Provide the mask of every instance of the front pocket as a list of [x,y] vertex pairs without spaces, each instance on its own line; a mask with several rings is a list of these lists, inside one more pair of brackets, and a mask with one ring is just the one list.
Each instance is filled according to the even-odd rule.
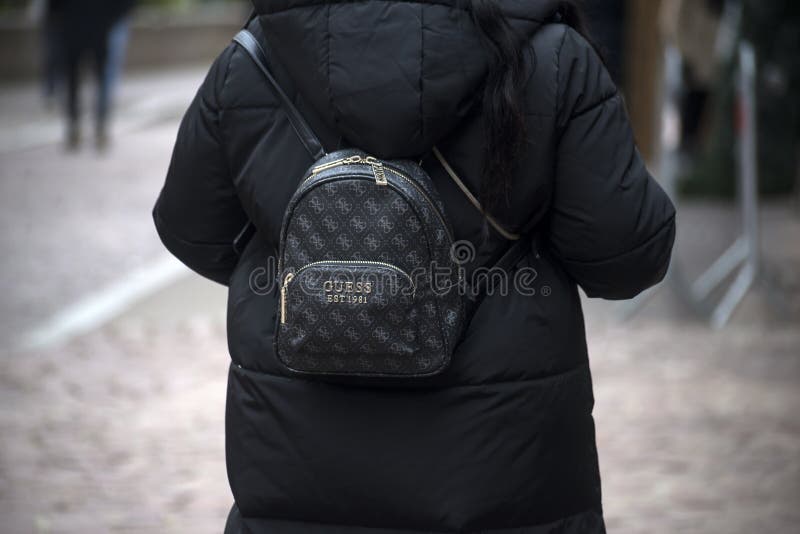
[[417,312],[414,307],[415,283],[405,271],[389,263],[365,261],[321,261],[309,264],[293,272],[286,273],[282,280],[278,342],[278,355],[286,365],[299,370],[350,373],[393,371],[408,367],[419,349],[418,343]]

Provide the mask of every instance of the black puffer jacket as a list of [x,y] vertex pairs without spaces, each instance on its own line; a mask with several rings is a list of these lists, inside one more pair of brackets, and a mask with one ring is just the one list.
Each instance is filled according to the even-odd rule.
[[[541,246],[523,261],[537,270],[536,295],[491,295],[478,309],[447,371],[412,388],[379,389],[314,382],[286,375],[277,364],[272,345],[277,293],[252,291],[250,278],[271,271],[285,204],[311,162],[266,83],[243,51],[231,45],[220,55],[183,120],[166,183],[153,213],[164,244],[196,272],[229,286],[228,331],[230,357],[226,428],[229,480],[245,533],[418,532],[603,532],[599,476],[592,415],[593,397],[578,285],[591,297],[629,298],[662,279],[667,267],[674,236],[674,207],[648,173],[636,149],[622,99],[592,47],[572,29],[558,22],[556,0],[498,1],[523,38],[518,45],[533,53],[526,102],[530,144],[513,182],[512,206],[495,215],[512,229],[535,220]],[[486,73],[486,55],[470,19],[454,0],[343,2],[311,0],[255,0],[258,18],[248,25],[267,48],[276,76],[331,150],[339,140],[382,157],[420,157],[436,143],[473,190],[478,190],[483,138],[479,107],[469,107]],[[498,236],[482,239],[483,220],[433,160],[425,163],[442,195],[457,238],[478,243],[484,255],[505,243]],[[238,257],[230,244],[249,218],[257,225],[257,233]]]

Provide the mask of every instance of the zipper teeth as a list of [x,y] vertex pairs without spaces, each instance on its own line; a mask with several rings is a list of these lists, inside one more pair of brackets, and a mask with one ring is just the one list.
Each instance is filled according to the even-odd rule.
[[344,165],[373,165],[379,163],[382,165],[382,162],[371,156],[364,156],[356,154],[356,155],[341,158],[319,165],[311,169],[310,175],[302,182],[307,181],[319,173],[329,169]]
[[326,264],[346,264],[369,265],[377,265],[386,267],[402,274],[409,282],[414,292],[416,292],[416,285],[408,273],[397,266],[386,262],[361,260],[321,260],[306,264],[293,273],[289,273],[284,277],[284,281],[281,287],[280,304],[280,324],[286,324],[287,311],[286,302],[289,285],[292,281],[296,280],[301,272],[306,269],[317,265]]
[[408,279],[412,286],[415,287],[415,285],[409,274],[408,274],[402,269],[395,265],[389,263],[377,261],[357,260],[320,260],[305,265],[299,268],[294,274],[293,279],[294,279],[304,270],[311,267],[323,264],[344,264],[371,265],[377,265],[390,268],[404,275],[405,278]]
[[[433,209],[445,230],[448,228],[443,216],[438,208],[430,198],[427,192],[410,177],[391,166],[383,164],[383,167],[412,185],[426,200]],[[366,157],[360,157],[361,159],[353,161],[348,158],[341,158],[314,168],[311,173],[300,185],[301,187],[320,172],[343,165],[365,165],[370,167],[371,163],[367,162]]]
[[310,179],[312,177],[322,171],[342,165],[347,164],[355,164],[355,162],[346,162],[347,158],[341,158],[315,167],[311,170],[311,174],[306,180]]

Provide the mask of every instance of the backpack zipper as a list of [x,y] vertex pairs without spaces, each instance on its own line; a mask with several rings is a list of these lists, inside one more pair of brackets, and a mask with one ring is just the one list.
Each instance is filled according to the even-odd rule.
[[301,187],[309,180],[321,172],[338,166],[358,164],[367,165],[371,165],[376,184],[384,186],[389,184],[384,171],[387,169],[395,175],[412,185],[422,196],[433,209],[445,229],[448,228],[443,215],[433,201],[429,197],[427,192],[410,177],[398,170],[390,166],[384,166],[383,162],[372,156],[363,157],[358,155],[331,161],[312,168],[310,176],[305,179],[300,185]]
[[323,264],[331,264],[348,265],[352,264],[361,265],[373,265],[386,267],[403,275],[409,282],[414,292],[416,291],[416,286],[410,275],[402,269],[395,265],[389,263],[377,261],[355,260],[320,260],[304,265],[295,272],[290,272],[285,275],[281,288],[281,324],[286,324],[288,286],[295,277],[308,268]]
[[[444,216],[436,204],[432,201],[427,192],[410,177],[398,170],[390,166],[386,166],[383,162],[371,156],[365,157],[358,155],[337,159],[317,166],[312,168],[309,176],[304,179],[297,188],[298,193],[304,187],[306,183],[322,171],[344,165],[359,164],[371,165],[375,176],[376,183],[380,185],[389,185],[385,175],[386,168],[395,175],[413,186],[425,200],[436,215],[445,231],[450,239],[450,243],[454,242],[454,237],[445,220]],[[281,254],[278,259],[278,272],[282,272],[282,268],[283,259]],[[403,195],[406,194],[396,186],[394,188]],[[376,174],[376,168],[381,168],[380,172]]]
[[314,176],[320,172],[343,165],[362,164],[371,165],[376,184],[384,186],[388,184],[383,166],[383,162],[372,156],[362,157],[364,156],[356,155],[344,158],[340,158],[317,166],[311,169],[311,174],[307,180]]
[[281,324],[285,324],[286,320],[287,307],[286,304],[286,297],[288,288],[288,284],[291,282],[295,275],[290,272],[285,277],[281,287]]

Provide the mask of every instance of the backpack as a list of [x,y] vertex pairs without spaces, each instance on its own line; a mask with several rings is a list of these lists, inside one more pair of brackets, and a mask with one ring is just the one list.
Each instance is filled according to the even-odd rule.
[[[233,40],[245,50],[273,88],[295,132],[314,161],[300,181],[287,206],[280,233],[277,272],[279,300],[274,337],[275,355],[282,366],[292,373],[313,376],[394,377],[422,377],[436,375],[448,367],[456,345],[485,288],[466,284],[461,256],[441,200],[433,182],[419,163],[409,160],[382,160],[353,147],[326,153],[320,141],[267,68],[266,54],[254,36],[244,29]],[[530,248],[530,241],[503,229],[490,215],[484,214],[490,224],[509,240],[517,241],[493,265],[508,271]],[[479,203],[435,146],[432,151],[466,197],[484,213]]]

